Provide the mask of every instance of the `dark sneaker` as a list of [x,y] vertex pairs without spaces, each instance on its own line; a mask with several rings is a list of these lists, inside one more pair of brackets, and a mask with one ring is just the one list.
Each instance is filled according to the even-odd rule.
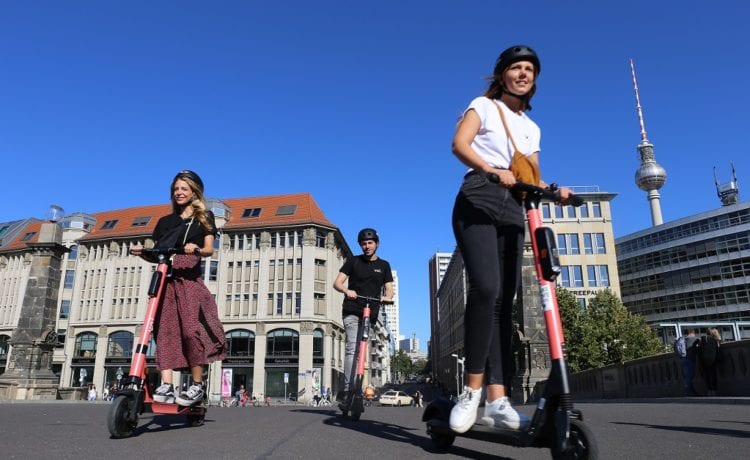
[[336,396],[336,401],[339,402],[345,402],[347,398],[348,394],[347,393],[349,392],[341,390],[343,391],[339,391]]
[[203,401],[205,393],[203,386],[200,384],[193,384],[185,391],[181,392],[179,396],[175,398],[177,403],[183,406],[189,406],[197,404]]
[[152,397],[154,401],[161,403],[174,403],[175,397],[173,386],[170,384],[161,384],[155,391]]

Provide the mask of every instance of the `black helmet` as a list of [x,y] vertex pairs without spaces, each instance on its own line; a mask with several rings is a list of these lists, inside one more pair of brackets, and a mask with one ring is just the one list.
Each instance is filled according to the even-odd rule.
[[538,56],[534,50],[527,46],[521,45],[515,45],[503,51],[498,58],[494,70],[494,75],[500,75],[504,71],[512,64],[519,61],[526,60],[531,62],[534,64],[535,72],[535,76],[539,75],[541,68],[540,61]]
[[358,238],[357,239],[360,244],[364,241],[368,240],[372,240],[379,244],[379,237],[376,230],[371,228],[365,228],[360,230],[358,234]]
[[177,173],[173,180],[173,184],[177,179],[186,178],[192,181],[199,187],[201,194],[204,193],[204,186],[203,182],[198,174],[190,170],[183,170]]

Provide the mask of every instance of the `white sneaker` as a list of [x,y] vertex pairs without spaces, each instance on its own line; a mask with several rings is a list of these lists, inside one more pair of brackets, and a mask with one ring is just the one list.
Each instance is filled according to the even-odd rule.
[[456,404],[451,411],[449,423],[452,430],[458,433],[463,433],[469,430],[476,420],[478,407],[481,399],[482,388],[474,390],[465,385],[463,392],[459,396]]
[[173,386],[165,383],[159,386],[154,392],[152,396],[153,400],[157,402],[164,403],[174,403],[175,398]]
[[487,401],[484,410],[484,415],[481,420],[484,425],[500,428],[507,428],[519,430],[527,427],[530,421],[527,416],[515,410],[511,405],[507,397],[502,397],[491,402]]

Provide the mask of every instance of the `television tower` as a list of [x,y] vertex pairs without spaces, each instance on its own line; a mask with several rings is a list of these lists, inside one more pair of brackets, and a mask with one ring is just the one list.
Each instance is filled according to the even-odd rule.
[[664,168],[656,162],[653,150],[653,146],[647,139],[638,89],[633,60],[630,59],[631,71],[634,85],[638,116],[640,125],[641,137],[641,142],[636,147],[640,157],[640,166],[636,172],[635,177],[635,182],[640,189],[647,192],[647,198],[650,204],[652,223],[655,226],[663,224],[660,203],[660,197],[658,190],[664,185],[667,176]]

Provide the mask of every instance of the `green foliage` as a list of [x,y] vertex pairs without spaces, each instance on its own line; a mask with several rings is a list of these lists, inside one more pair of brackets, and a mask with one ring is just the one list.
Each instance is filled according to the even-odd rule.
[[608,290],[599,292],[589,303],[586,309],[582,311],[571,292],[563,288],[557,288],[557,295],[565,336],[569,368],[575,372],[653,355],[664,352],[663,346],[653,330],[646,324],[642,317],[629,312],[618,297]]
[[394,373],[402,378],[411,374],[412,372],[412,364],[411,360],[404,350],[400,349],[395,355],[391,357],[391,369]]

